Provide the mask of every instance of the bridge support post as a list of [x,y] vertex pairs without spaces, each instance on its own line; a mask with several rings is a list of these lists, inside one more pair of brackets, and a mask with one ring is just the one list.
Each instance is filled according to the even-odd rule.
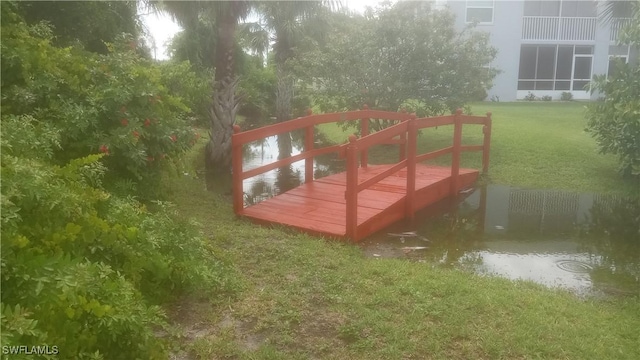
[[483,129],[484,138],[483,145],[482,170],[483,174],[487,174],[489,166],[490,146],[491,142],[492,120],[491,118],[492,114],[491,112],[487,112],[486,117],[487,115]]
[[242,211],[244,207],[244,197],[243,189],[242,168],[243,164],[242,151],[242,144],[237,143],[235,135],[241,132],[239,125],[234,125],[233,128],[234,135],[232,135],[232,190],[233,206],[235,214],[239,215]]
[[454,124],[453,147],[452,156],[451,179],[451,185],[450,192],[452,196],[457,195],[459,183],[460,154],[461,154],[462,128],[462,124],[461,117],[462,111],[461,109],[457,109],[454,116]]
[[[314,125],[312,124],[305,128],[305,135],[304,150],[305,152],[312,151],[314,147]],[[313,182],[314,177],[314,173],[313,158],[305,158],[305,183],[309,183]],[[308,108],[307,113],[308,116],[312,115],[312,110]]]
[[[399,161],[404,161],[407,157],[407,153],[406,155],[407,149],[407,137],[406,133],[404,133],[399,136],[400,145],[399,143]],[[406,114],[406,109],[402,108],[401,111],[402,114]],[[406,120],[400,120],[403,121],[408,121]]]
[[[367,117],[361,119],[361,137],[365,137],[365,136],[369,135],[369,118]],[[360,166],[364,168],[367,168],[368,164],[368,149],[366,149],[361,152],[361,155]],[[369,110],[368,105],[364,104],[363,106],[363,110]]]
[[411,220],[414,220],[415,204],[415,195],[416,173],[417,140],[417,125],[415,121],[417,115],[413,114],[408,122],[408,128],[407,159],[407,177],[405,207],[405,216]]
[[358,193],[357,189],[358,185],[358,161],[357,154],[358,150],[355,142],[357,139],[355,135],[350,135],[349,140],[350,144],[347,146],[346,153],[346,170],[347,174],[345,198],[346,198],[346,236],[353,241],[358,241],[357,232],[357,217],[358,197]]

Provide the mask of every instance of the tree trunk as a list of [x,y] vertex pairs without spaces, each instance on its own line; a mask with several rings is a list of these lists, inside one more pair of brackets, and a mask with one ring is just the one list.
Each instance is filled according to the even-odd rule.
[[[284,64],[280,63],[276,65],[277,82],[276,97],[276,121],[281,122],[286,121],[291,119],[291,106],[293,95],[293,80],[285,68]],[[292,146],[291,137],[289,133],[278,135],[279,158],[282,159],[291,156],[292,150]]]
[[[212,105],[210,111],[210,140],[205,149],[205,166],[208,179],[225,174],[230,174],[231,168],[231,141],[239,100],[236,96],[236,91],[239,79],[234,77],[234,49],[235,41],[234,36],[237,23],[237,18],[221,11],[216,21],[217,25],[217,38],[215,58],[215,74],[213,85]],[[209,186],[214,182],[208,181]]]
[[239,79],[233,80],[224,80],[215,83],[213,97],[213,102],[210,111],[210,140],[206,147],[205,159],[206,163],[207,173],[213,176],[230,173],[231,164],[231,139],[235,122],[235,118],[239,103],[239,99],[235,95]]

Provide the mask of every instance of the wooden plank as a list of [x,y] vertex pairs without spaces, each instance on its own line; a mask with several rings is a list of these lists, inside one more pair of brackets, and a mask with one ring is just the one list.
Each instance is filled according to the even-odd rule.
[[449,147],[423,154],[419,155],[416,157],[416,161],[419,162],[428,160],[436,158],[453,152],[453,147]]
[[[304,152],[307,154],[313,154],[314,146],[314,126],[309,126],[305,129],[304,146]],[[313,162],[313,158],[314,154],[309,157],[305,158],[305,183],[309,183],[313,181],[314,169]]]
[[487,118],[485,117],[466,115],[459,115],[461,116],[461,120],[463,124],[479,124],[481,125],[485,124]]
[[[344,173],[328,176],[343,184],[316,182],[304,185],[245,209],[243,215],[255,222],[262,223],[280,224],[313,234],[342,238],[346,237],[346,210],[344,194]],[[395,174],[384,179],[374,185],[377,189],[370,188],[362,191],[358,196],[356,227],[349,237],[355,240],[360,240],[404,217],[407,211],[405,198],[407,170],[403,169]],[[419,209],[451,195],[451,168],[416,164],[416,189],[414,199],[414,209]],[[479,171],[468,169],[459,169],[459,185],[462,189],[474,183]],[[359,174],[366,173],[371,177],[391,167],[387,165],[377,166],[370,171],[360,169]]]
[[434,127],[446,125],[450,125],[454,123],[453,117],[451,114],[446,116],[423,118],[416,119],[416,125],[418,129]]
[[394,137],[404,133],[407,131],[407,122],[402,122],[392,126],[385,129],[358,139],[355,143],[359,151],[365,150],[374,145],[379,145],[383,141]]
[[303,222],[298,218],[290,216],[279,216],[271,210],[263,208],[256,208],[249,211],[245,211],[244,216],[272,223],[280,224],[319,232],[341,236],[345,236],[344,226],[337,225],[324,222],[313,219],[307,219]]
[[351,121],[363,118],[375,118],[399,121],[407,120],[411,118],[411,114],[374,110],[359,110],[347,112],[338,113],[316,114],[310,115],[263,127],[238,133],[233,136],[239,144],[244,144],[272,136],[301,129],[310,126],[333,122]]
[[359,241],[379,230],[380,230],[400,220],[404,217],[404,203],[401,201],[393,204],[383,212],[372,218],[359,226],[357,237],[353,241]]
[[357,185],[356,192],[360,192],[366,189],[372,185],[393,174],[403,168],[407,166],[407,159],[400,162],[379,173],[376,175],[364,181]]
[[488,173],[489,161],[490,152],[491,136],[492,124],[491,113],[487,113],[487,120],[485,125],[483,128],[483,132],[484,136],[483,145],[484,151],[483,149],[482,169],[483,173]]
[[[288,194],[305,198],[310,198],[343,204],[346,204],[345,193],[345,187],[334,185],[332,188],[326,187],[316,187],[312,192],[298,188],[289,191]],[[367,207],[375,209],[383,209],[388,206],[389,202],[394,201],[398,198],[397,194],[383,192],[367,193],[368,189],[358,195],[358,203],[360,207]],[[312,184],[317,185],[317,181]]]
[[460,149],[461,151],[472,152],[479,151],[483,151],[484,148],[483,145],[464,145],[466,146],[461,146]]

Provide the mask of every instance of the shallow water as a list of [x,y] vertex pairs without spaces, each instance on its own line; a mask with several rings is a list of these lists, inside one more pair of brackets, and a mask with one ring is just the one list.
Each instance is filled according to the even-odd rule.
[[[414,221],[399,222],[363,241],[361,245],[365,254],[377,258],[401,258],[444,266],[461,268],[480,274],[533,281],[547,286],[568,289],[580,295],[607,294],[640,295],[640,201],[593,194],[543,190],[529,190],[497,185],[489,185],[462,193],[458,198],[443,201],[417,213]],[[290,165],[244,180],[245,206],[257,203],[293,188],[304,182],[304,160]],[[244,171],[277,161],[280,153],[278,138],[273,136],[260,143],[249,144],[244,151]],[[314,159],[314,177],[320,177],[344,170],[344,161],[329,155]],[[300,139],[291,139],[291,156],[300,153]],[[415,233],[402,236],[406,231]]]
[[[296,187],[305,182],[305,161],[301,160],[290,165],[272,170],[251,178],[245,179],[243,183],[245,206],[257,203]],[[278,136],[271,136],[260,142],[255,142],[245,145],[243,159],[243,170],[246,171],[275,162],[279,159],[282,152],[279,148]],[[323,156],[319,156],[314,159],[314,179],[341,171],[344,167],[344,160],[338,159],[333,153]],[[291,138],[291,153],[285,157],[299,154],[301,150],[300,139]],[[322,142],[317,140],[317,144]]]
[[[513,279],[529,280],[551,287],[561,287],[582,295],[603,294],[640,295],[640,201],[591,194],[538,190],[527,190],[489,184],[455,200],[447,200],[419,212],[413,222],[403,221],[365,240],[361,245],[368,256],[402,258],[465,269],[483,275],[495,275]],[[397,236],[404,232],[416,232],[407,236]]]

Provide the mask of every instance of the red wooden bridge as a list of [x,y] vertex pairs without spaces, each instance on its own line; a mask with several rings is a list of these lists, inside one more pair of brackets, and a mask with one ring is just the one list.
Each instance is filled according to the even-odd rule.
[[[491,113],[484,117],[463,115],[459,109],[454,115],[418,119],[414,114],[369,110],[365,105],[364,110],[314,115],[309,111],[308,116],[244,132],[236,124],[232,138],[233,160],[233,205],[236,214],[264,224],[281,224],[314,234],[357,241],[405,217],[412,218],[416,211],[449,196],[455,196],[461,190],[474,184],[479,174],[478,170],[460,169],[460,154],[466,151],[482,151],[482,172],[488,171],[491,130]],[[305,160],[305,184],[249,207],[244,206],[243,180],[288,165],[301,160]],[[304,150],[300,153],[251,170],[243,171],[242,149],[245,144],[276,135],[304,129]],[[359,121],[361,138],[351,135],[348,143],[314,149],[314,133],[316,125],[334,122]],[[417,153],[418,130],[446,125],[454,125],[453,137],[451,146],[421,154]],[[313,157],[335,152],[346,159],[346,171],[314,180]],[[398,144],[400,148],[400,159],[396,164],[373,165],[368,164],[368,150],[373,146],[383,144]],[[476,124],[483,125],[484,140],[482,145],[462,145],[462,124]],[[381,119],[390,121],[396,124],[377,132],[369,133],[370,119]],[[451,167],[428,165],[420,163],[446,154],[451,154]]]

